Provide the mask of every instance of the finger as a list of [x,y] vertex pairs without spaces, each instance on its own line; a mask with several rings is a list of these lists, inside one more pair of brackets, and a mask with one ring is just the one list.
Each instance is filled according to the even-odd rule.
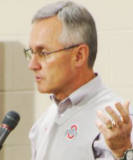
[[101,122],[105,124],[108,129],[110,127],[108,126],[113,126],[112,121],[105,115],[107,114],[105,114],[100,111],[97,112],[98,117],[101,121]]
[[125,107],[124,109],[124,105],[123,105],[120,103],[116,103],[115,105],[117,109],[120,113],[122,117],[122,119],[124,123],[128,123],[130,119],[129,116],[128,112],[127,112],[129,105],[127,104],[125,104]]
[[109,106],[108,105],[105,109],[108,114],[110,115],[113,120],[115,124],[114,125],[118,126],[116,127],[121,127],[122,125],[122,123],[119,115]]
[[130,102],[128,101],[126,102],[125,102],[123,106],[124,106],[124,108],[129,115],[129,106]]
[[108,132],[107,129],[101,122],[97,121],[96,120],[96,125],[100,132],[105,136],[107,136]]

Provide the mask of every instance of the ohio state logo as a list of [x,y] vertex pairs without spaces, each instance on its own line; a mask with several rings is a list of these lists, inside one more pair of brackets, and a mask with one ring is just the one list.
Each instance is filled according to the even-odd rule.
[[77,137],[77,133],[78,129],[77,125],[73,124],[75,125],[73,125],[68,129],[67,130],[65,135],[68,137],[66,138],[73,139],[76,135]]

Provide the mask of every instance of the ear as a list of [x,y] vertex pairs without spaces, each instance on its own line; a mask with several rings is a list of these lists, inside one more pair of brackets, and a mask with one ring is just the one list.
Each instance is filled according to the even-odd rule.
[[79,45],[76,49],[75,47],[74,56],[74,62],[75,66],[80,67],[83,65],[87,65],[86,64],[88,65],[89,49],[89,48],[87,44],[83,44]]

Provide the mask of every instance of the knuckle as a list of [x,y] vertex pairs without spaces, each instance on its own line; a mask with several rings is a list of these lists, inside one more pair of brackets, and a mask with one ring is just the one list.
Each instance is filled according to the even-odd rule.
[[106,124],[111,124],[111,120],[107,119],[106,122]]
[[117,120],[116,124],[119,126],[122,126],[122,124],[120,120]]

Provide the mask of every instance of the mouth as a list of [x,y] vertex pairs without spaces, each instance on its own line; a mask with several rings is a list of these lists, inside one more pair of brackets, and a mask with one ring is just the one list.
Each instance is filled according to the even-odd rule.
[[40,77],[42,76],[35,76],[35,78],[36,82],[40,82],[42,78]]

